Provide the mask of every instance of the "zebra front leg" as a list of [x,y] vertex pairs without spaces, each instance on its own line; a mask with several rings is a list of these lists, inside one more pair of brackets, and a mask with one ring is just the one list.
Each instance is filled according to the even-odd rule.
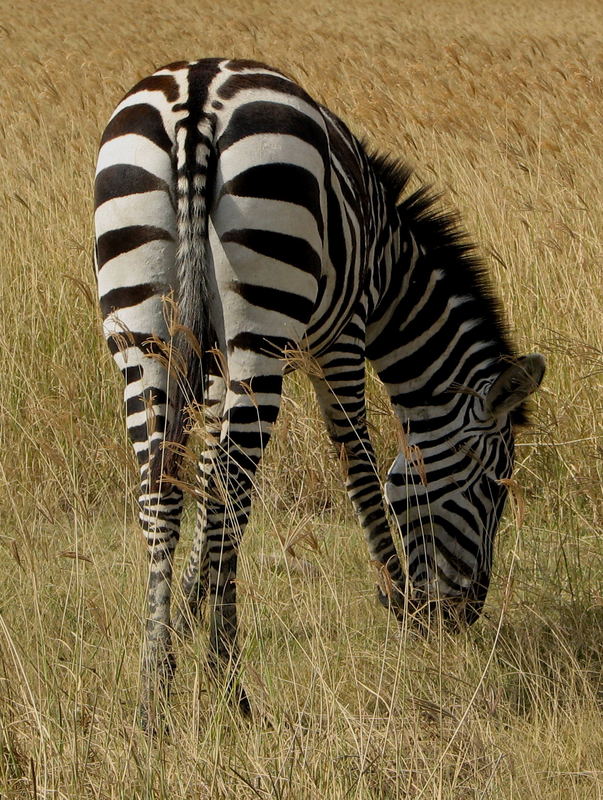
[[[363,530],[370,560],[378,570],[378,600],[401,618],[406,597],[406,580],[392,536],[384,506],[382,489],[377,470],[373,447],[367,430],[365,404],[365,368],[363,344],[356,335],[345,336],[345,330],[336,349],[319,359],[324,375],[312,380],[330,438],[342,454],[346,476],[346,488]],[[357,319],[350,324],[355,332],[360,327]]]
[[182,502],[182,491],[170,486],[162,487],[154,492],[147,491],[144,483],[140,500],[140,520],[147,542],[149,565],[147,589],[147,610],[142,673],[142,687],[139,714],[140,723],[145,731],[156,732],[162,729],[176,666],[172,648],[170,612],[171,588],[174,550],[178,541]]
[[358,441],[344,443],[344,449],[347,471],[346,488],[364,532],[369,558],[377,571],[377,591],[379,602],[394,612],[399,619],[402,615],[406,594],[406,581],[394,543],[385,511],[380,481],[376,469],[375,457],[365,424],[357,422],[354,426]]
[[377,571],[377,594],[379,602],[385,607],[390,609],[400,620],[403,616],[406,594],[406,580],[393,539],[385,511],[381,486],[376,467],[376,462],[372,446],[365,423],[357,420],[353,425],[355,440],[343,442],[334,438],[335,443],[343,444],[346,469],[346,488],[363,530],[370,560]]
[[174,615],[173,629],[186,639],[192,636],[194,624],[200,619],[202,603],[207,593],[207,578],[208,560],[206,526],[207,518],[206,502],[209,483],[215,459],[218,452],[226,391],[225,383],[222,377],[217,375],[210,375],[205,398],[206,423],[205,436],[205,448],[198,462],[197,469],[197,488],[199,493],[194,537],[190,555],[183,573],[178,608]]

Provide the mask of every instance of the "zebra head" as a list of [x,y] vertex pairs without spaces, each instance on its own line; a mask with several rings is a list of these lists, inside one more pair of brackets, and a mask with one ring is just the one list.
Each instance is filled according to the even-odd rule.
[[392,465],[385,487],[386,497],[396,518],[404,545],[409,588],[408,605],[412,612],[430,612],[440,609],[443,617],[454,627],[460,623],[471,624],[478,618],[489,586],[493,543],[508,491],[506,480],[512,475],[514,452],[513,425],[527,396],[538,388],[544,375],[545,363],[542,355],[532,354],[518,359],[471,391],[458,394],[443,417],[428,410],[408,415],[402,450]]

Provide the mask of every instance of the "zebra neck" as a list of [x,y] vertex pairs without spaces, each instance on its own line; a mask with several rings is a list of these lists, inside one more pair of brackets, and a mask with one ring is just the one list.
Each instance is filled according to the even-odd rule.
[[384,282],[386,286],[381,304],[377,303],[367,330],[367,353],[389,393],[398,417],[403,424],[443,431],[457,424],[468,404],[468,398],[483,395],[500,370],[501,362],[512,355],[496,303],[485,284],[480,265],[466,255],[466,250],[447,240],[431,243],[418,240],[410,230],[401,226],[397,232],[399,240],[394,248],[401,255]]

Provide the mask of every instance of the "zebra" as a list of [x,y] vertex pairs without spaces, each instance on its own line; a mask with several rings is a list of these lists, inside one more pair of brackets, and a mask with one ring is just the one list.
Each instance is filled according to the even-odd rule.
[[[298,365],[300,351],[314,364],[309,373],[330,438],[345,456],[346,487],[363,530],[370,559],[380,570],[378,598],[402,620],[436,613],[453,627],[477,620],[488,590],[494,537],[506,499],[514,458],[514,429],[526,420],[525,400],[542,382],[546,363],[539,353],[517,357],[482,264],[454,215],[443,211],[429,186],[409,192],[412,170],[399,161],[376,154],[337,117],[283,72],[254,61],[213,58],[168,64],[136,84],[117,105],[101,138],[95,182],[95,266],[105,338],[124,379],[127,426],[140,471],[139,517],[148,548],[149,570],[140,716],[145,728],[161,720],[175,669],[172,633],[190,634],[205,599],[210,625],[209,674],[218,675],[243,713],[250,713],[250,702],[238,678],[236,579],[239,547],[250,512],[252,481],[278,416],[284,374]],[[179,606],[171,610],[173,560],[183,507],[182,460],[193,403],[205,407],[209,434],[198,464],[197,513],[193,545],[183,573]],[[399,426],[401,446],[382,490],[366,419],[365,380],[367,359],[386,388]],[[402,540],[402,557],[395,546],[388,512]]]

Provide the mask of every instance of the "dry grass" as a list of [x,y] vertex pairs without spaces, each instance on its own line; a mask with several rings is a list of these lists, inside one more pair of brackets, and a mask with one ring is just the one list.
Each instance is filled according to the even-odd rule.
[[[601,19],[599,3],[508,2],[333,3],[325,16],[323,4],[232,0],[210,4],[58,0],[48,5],[15,4],[4,13],[0,30],[0,173],[1,243],[0,519],[4,572],[0,624],[0,795],[9,798],[399,798],[601,798],[603,781],[602,669],[603,603],[601,376],[603,370],[601,265],[602,101]],[[359,531],[346,506],[339,475],[302,377],[291,379],[277,435],[264,468],[242,568],[245,681],[250,693],[273,727],[234,722],[220,699],[208,696],[201,666],[202,640],[180,649],[171,741],[149,742],[133,726],[138,675],[145,559],[132,511],[133,469],[119,413],[121,387],[99,335],[91,263],[91,182],[98,135],[121,92],[162,62],[210,55],[263,58],[287,70],[376,145],[413,161],[421,178],[445,190],[486,253],[521,349],[542,349],[551,365],[531,430],[523,436],[516,475],[525,499],[525,521],[518,531],[512,509],[500,533],[494,582],[485,617],[465,636],[417,641],[378,609]],[[320,573],[314,580],[278,570],[258,556],[292,539]],[[372,417],[381,461],[390,460],[396,444],[381,394],[373,386]]]

